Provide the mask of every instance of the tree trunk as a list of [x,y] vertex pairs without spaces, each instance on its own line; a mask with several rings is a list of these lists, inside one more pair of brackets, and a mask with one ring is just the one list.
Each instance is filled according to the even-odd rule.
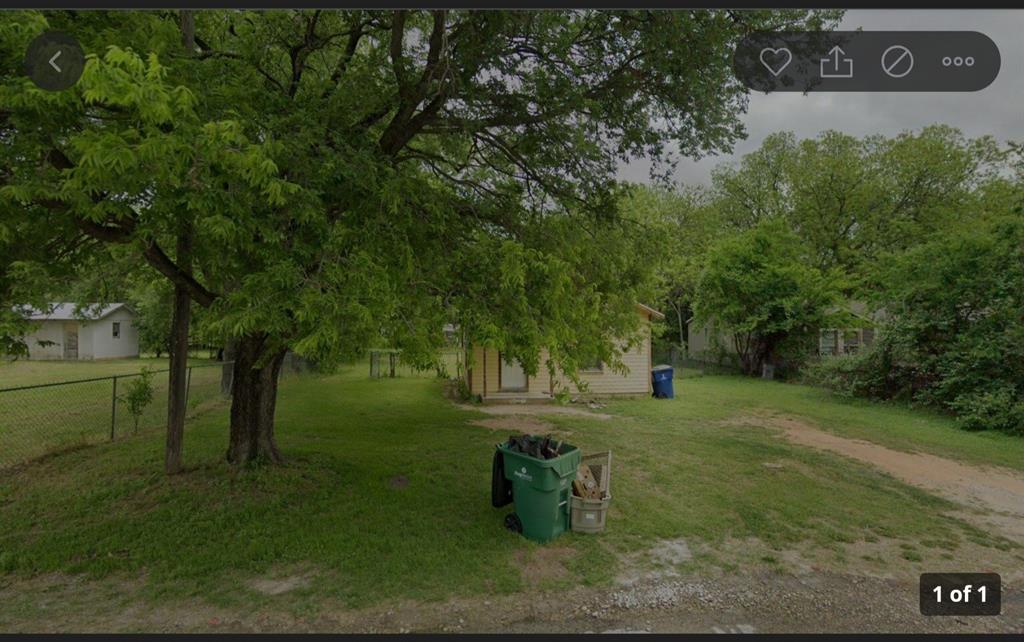
[[686,335],[682,312],[682,306],[676,301],[672,299],[671,304],[677,316],[679,342],[678,344],[681,349],[686,349],[688,353],[688,343]]
[[[179,473],[182,469],[182,445],[186,410],[188,342],[191,311],[191,299],[189,293],[184,287],[176,286],[174,293],[170,353],[170,364],[168,398],[168,415],[165,454],[165,473],[170,475]],[[189,223],[183,221],[177,239],[177,262],[183,269],[190,270],[191,258],[192,231]]]
[[180,28],[182,36],[182,46],[189,54],[194,53],[196,48],[195,39],[195,25],[194,12],[191,10],[182,10],[180,13]]
[[262,335],[249,335],[238,340],[234,357],[229,446],[226,459],[235,465],[253,462],[283,463],[283,459],[277,447],[274,435],[274,419],[279,376],[286,350],[280,348],[269,354],[265,347],[266,336]]
[[758,370],[757,339],[746,332],[746,335],[733,334],[734,345],[739,356],[743,373],[747,375],[756,375]]

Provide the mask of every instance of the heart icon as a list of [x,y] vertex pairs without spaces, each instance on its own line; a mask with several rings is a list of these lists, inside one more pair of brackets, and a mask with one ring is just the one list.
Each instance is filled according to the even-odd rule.
[[784,47],[776,48],[765,47],[760,53],[760,61],[775,77],[779,76],[792,61],[792,55],[789,49]]

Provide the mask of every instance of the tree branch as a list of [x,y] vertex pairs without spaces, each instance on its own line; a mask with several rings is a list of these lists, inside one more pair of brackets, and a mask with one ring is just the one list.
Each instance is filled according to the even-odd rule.
[[188,291],[193,300],[205,307],[209,307],[219,295],[208,290],[193,277],[175,263],[162,249],[155,241],[143,241],[143,255],[151,266],[166,277],[177,286],[182,287]]

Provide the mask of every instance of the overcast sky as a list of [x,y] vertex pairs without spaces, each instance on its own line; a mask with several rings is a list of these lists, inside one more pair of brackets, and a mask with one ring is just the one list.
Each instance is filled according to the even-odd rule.
[[[876,133],[890,135],[936,123],[948,124],[959,128],[968,136],[993,135],[1001,142],[1024,139],[1024,10],[856,10],[845,13],[840,29],[889,30],[973,30],[989,35],[1000,50],[1002,65],[997,79],[983,91],[964,93],[795,93],[751,94],[748,112],[742,116],[749,136],[736,144],[732,155],[711,157],[696,161],[682,158],[675,173],[676,180],[683,183],[708,183],[711,169],[718,163],[730,162],[757,148],[768,134],[783,130],[793,131],[800,138],[811,137],[828,128],[859,136]],[[621,169],[620,176],[627,180],[648,183],[648,163],[634,163]]]

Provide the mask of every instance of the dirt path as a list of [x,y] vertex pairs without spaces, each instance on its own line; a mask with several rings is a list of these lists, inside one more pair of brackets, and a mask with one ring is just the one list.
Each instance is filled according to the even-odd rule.
[[1024,591],[1004,585],[1003,615],[992,617],[926,617],[919,614],[915,579],[892,580],[829,572],[798,574],[760,572],[717,576],[678,576],[611,589],[577,587],[559,591],[530,591],[511,595],[456,598],[442,602],[399,601],[390,605],[355,610],[322,602],[314,614],[299,614],[308,609],[262,607],[257,609],[233,610],[194,600],[152,602],[126,599],[107,585],[109,596],[97,596],[95,585],[75,577],[49,576],[0,587],[0,606],[24,598],[23,590],[33,590],[33,614],[14,615],[0,607],[0,630],[7,632],[120,632],[124,631],[242,633],[254,632],[467,633],[686,633],[908,632],[937,633],[1024,632]]
[[779,428],[788,440],[801,445],[829,451],[868,463],[907,483],[933,492],[950,500],[985,513],[973,518],[988,524],[1007,538],[1024,543],[1024,477],[1006,469],[976,466],[925,453],[911,453],[894,450],[871,442],[841,437],[824,431],[797,419],[777,416],[742,417],[738,423]]
[[544,434],[559,435],[561,439],[570,436],[573,432],[558,428],[542,418],[554,415],[569,415],[604,421],[612,419],[612,415],[576,407],[537,403],[538,404],[503,404],[472,406],[466,405],[458,406],[463,409],[476,411],[491,415],[489,418],[472,421],[471,424],[500,432]]
[[580,416],[600,420],[609,420],[613,418],[611,414],[596,412],[578,407],[564,406],[542,403],[533,404],[485,404],[473,406],[460,404],[460,408],[492,415],[505,416],[528,416],[565,415]]

